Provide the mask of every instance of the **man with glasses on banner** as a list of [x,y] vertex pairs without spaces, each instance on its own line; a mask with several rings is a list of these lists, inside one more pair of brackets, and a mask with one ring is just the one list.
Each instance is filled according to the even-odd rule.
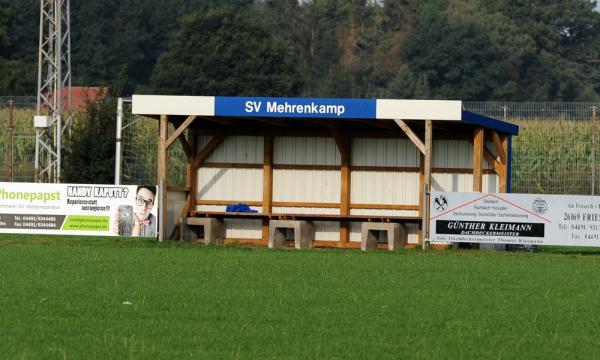
[[152,237],[156,237],[157,234],[156,217],[150,213],[154,205],[156,194],[156,186],[145,186],[138,186],[136,193],[136,210],[134,213],[134,221],[132,233],[132,236]]
[[157,233],[157,218],[151,212],[155,204],[156,194],[157,190],[156,186],[143,185],[136,188],[135,209],[134,211],[131,205],[120,205],[113,224],[113,231],[115,235],[124,236],[156,237]]

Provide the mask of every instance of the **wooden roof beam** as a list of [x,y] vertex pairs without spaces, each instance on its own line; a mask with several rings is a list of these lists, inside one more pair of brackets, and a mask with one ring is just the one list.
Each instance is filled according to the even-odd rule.
[[223,134],[217,134],[211,139],[209,143],[205,145],[203,149],[192,159],[192,168],[197,169],[208,157],[222,142],[226,136]]
[[166,147],[169,148],[172,143],[183,133],[196,118],[197,116],[193,115],[189,115],[186,119],[169,137],[166,142]]
[[[483,150],[483,157],[488,164],[492,167],[497,174],[499,174],[500,168],[500,163],[494,155],[490,152],[485,144],[484,143]],[[470,141],[471,145],[475,146],[474,141],[471,139]]]
[[506,160],[507,156],[505,150],[504,152],[504,147],[501,139],[500,136],[497,131],[493,130],[492,131],[492,139],[496,149],[496,151],[500,160],[501,164],[506,164]]
[[420,151],[422,154],[426,154],[426,150],[425,145],[406,123],[403,120],[399,119],[394,119],[394,121],[404,132],[407,136],[415,145]]

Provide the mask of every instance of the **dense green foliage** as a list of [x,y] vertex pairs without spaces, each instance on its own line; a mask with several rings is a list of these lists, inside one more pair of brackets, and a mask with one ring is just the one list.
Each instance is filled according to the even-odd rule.
[[[485,0],[322,0],[312,1],[282,0],[171,0],[93,1],[71,0],[73,78],[76,85],[110,85],[115,96],[137,92],[236,95],[281,95],[363,97],[454,98],[465,100],[562,101],[596,101],[600,92],[600,13],[594,10],[595,0],[534,1],[506,0],[497,1]],[[0,0],[0,94],[33,94],[35,90],[39,11],[37,2]]]
[[37,54],[39,19],[39,2],[0,0],[0,94],[7,95],[30,95],[35,93],[37,77]]
[[152,79],[154,91],[164,94],[193,95],[243,95],[248,96],[259,94],[266,96],[288,96],[296,94],[299,83],[290,60],[286,56],[286,49],[283,43],[269,32],[268,25],[249,10],[242,12],[233,7],[225,6],[203,13],[197,12],[183,18],[180,29],[174,36],[168,50],[159,57]]
[[66,138],[61,181],[65,183],[82,183],[109,184],[114,182],[115,140],[115,129],[116,125],[115,114],[116,102],[112,100],[105,100],[98,102],[87,101],[86,110],[77,113],[71,128],[72,134]]
[[374,358],[378,359],[431,358],[479,359],[484,358],[535,358],[554,359],[598,357],[597,339],[600,334],[598,266],[600,259],[597,252],[557,254],[549,253],[520,254],[410,250],[391,253],[330,250],[286,251],[229,247],[218,248],[172,243],[160,244],[142,239],[23,236],[3,235],[0,250],[3,278],[0,284],[0,347],[5,358],[120,358],[287,359]]

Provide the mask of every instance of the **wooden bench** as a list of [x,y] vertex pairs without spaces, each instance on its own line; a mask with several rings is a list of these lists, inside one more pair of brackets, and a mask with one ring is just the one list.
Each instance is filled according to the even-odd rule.
[[418,216],[394,216],[372,215],[343,215],[321,214],[304,214],[262,213],[228,212],[189,211],[190,217],[211,217],[223,219],[225,218],[248,219],[284,220],[296,220],[319,221],[330,221],[369,222],[391,222],[421,224],[422,218]]
[[294,229],[294,246],[299,249],[312,247],[312,242],[314,238],[314,229],[312,221],[362,222],[362,236],[361,249],[366,250],[377,246],[377,237],[372,231],[387,231],[388,237],[388,249],[393,250],[406,243],[407,237],[405,223],[420,224],[422,220],[420,216],[393,216],[371,215],[343,215],[321,214],[302,214],[227,212],[197,211],[190,211],[188,219],[182,219],[182,230],[179,237],[183,240],[194,241],[199,237],[192,226],[204,226],[205,244],[213,243],[221,244],[225,236],[223,219],[242,219],[269,220],[269,247],[285,247],[287,243],[282,229]]

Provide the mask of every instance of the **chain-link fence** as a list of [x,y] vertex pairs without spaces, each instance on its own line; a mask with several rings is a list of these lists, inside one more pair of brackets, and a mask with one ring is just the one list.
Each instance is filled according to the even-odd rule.
[[598,110],[600,103],[586,102],[495,102],[491,101],[489,102],[463,102],[463,105],[466,110],[498,119],[513,122],[516,120],[578,120],[591,121],[594,106]]
[[4,97],[0,96],[0,181],[7,182],[32,182],[35,178],[34,160],[35,152],[35,131],[33,125],[33,120],[36,110],[36,98],[27,96]]
[[600,166],[600,150],[598,146],[598,133],[597,114],[600,107],[600,103],[583,103],[540,102],[534,103],[504,102],[464,102],[466,110],[511,122],[520,126],[520,134],[513,138],[512,180],[511,185],[513,192],[528,193],[596,195],[600,192],[599,170]]
[[[463,102],[465,109],[470,111],[511,122],[520,126],[520,135],[513,138],[512,183],[512,192],[559,194],[600,194],[600,154],[597,119],[600,103],[563,103],[551,102],[541,103],[497,102]],[[0,97],[0,181],[34,181],[35,136],[32,121],[35,110],[35,97]],[[158,120],[131,115],[131,104],[125,101],[122,136],[122,183],[127,184],[155,183],[156,179]],[[185,156],[179,142],[175,142],[170,150],[169,185],[174,186],[185,186]],[[11,117],[13,126],[9,126]]]
[[[131,114],[131,102],[125,101],[123,105],[122,144],[122,153],[121,184],[147,184],[156,183],[157,175],[157,158],[158,146],[157,141],[159,130],[159,123],[157,120]],[[169,149],[169,165],[168,174],[169,178],[168,182],[169,186],[180,187],[185,186],[186,176],[186,157],[182,147],[179,142],[175,142]],[[171,124],[170,133],[174,131]],[[183,135],[187,135],[187,130]]]

